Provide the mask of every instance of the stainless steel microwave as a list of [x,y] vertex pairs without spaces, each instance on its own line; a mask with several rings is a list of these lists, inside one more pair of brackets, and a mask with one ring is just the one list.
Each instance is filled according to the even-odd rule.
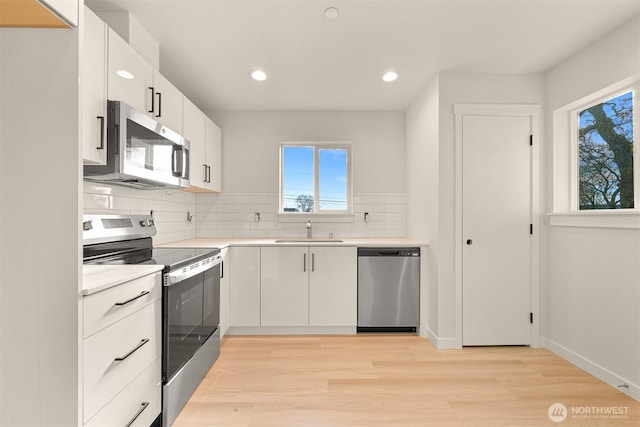
[[158,122],[146,114],[136,110],[123,102],[109,100],[107,111],[107,148],[106,165],[84,165],[84,180],[131,187],[141,189],[172,188],[182,188],[189,187],[189,160],[190,142],[181,135]]

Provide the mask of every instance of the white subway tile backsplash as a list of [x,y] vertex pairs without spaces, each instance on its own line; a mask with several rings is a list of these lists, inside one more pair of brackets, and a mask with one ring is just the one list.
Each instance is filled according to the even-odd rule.
[[159,244],[179,240],[194,238],[196,234],[196,222],[187,222],[187,213],[196,214],[196,194],[175,190],[139,190],[123,187],[84,182],[84,213],[123,214],[148,214],[153,211],[158,231],[154,239],[154,244]]
[[[302,238],[306,236],[305,224],[297,222],[278,222],[279,199],[277,193],[197,194],[175,190],[141,190],[84,182],[84,213],[147,214],[153,210],[158,232],[153,241],[157,244],[198,237],[223,238],[276,238],[281,237]],[[336,237],[405,237],[405,196],[401,193],[361,193],[354,195],[354,209],[353,220],[349,222],[324,222],[320,219],[312,220],[314,237],[328,237],[331,232]],[[255,212],[260,213],[260,222],[255,221]],[[187,219],[187,212],[194,216],[190,223]],[[368,212],[368,222],[364,221],[364,212]]]
[[[197,237],[291,237],[300,238],[306,236],[306,230],[303,223],[293,222],[278,222],[278,212],[279,206],[278,193],[239,193],[217,195],[197,194]],[[405,237],[405,195],[400,193],[362,193],[354,195],[354,213],[352,222],[323,222],[319,219],[312,220],[315,237],[327,237],[332,232],[336,238],[343,237]],[[260,222],[255,221],[255,212],[260,213]],[[368,222],[364,221],[364,212],[368,212]]]

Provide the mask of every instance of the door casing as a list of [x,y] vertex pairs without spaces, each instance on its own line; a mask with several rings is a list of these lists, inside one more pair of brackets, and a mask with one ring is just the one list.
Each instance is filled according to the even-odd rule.
[[539,127],[540,105],[534,104],[455,104],[454,108],[455,124],[455,204],[454,259],[455,315],[455,348],[462,348],[463,326],[463,317],[462,302],[463,298],[462,281],[463,262],[462,257],[464,240],[462,208],[463,204],[463,172],[462,168],[463,132],[463,117],[467,115],[483,116],[530,117],[532,134],[531,171],[531,201],[533,232],[531,244],[531,308],[533,315],[533,323],[531,327],[530,347],[542,347],[543,343],[540,335],[542,314],[540,304],[540,238],[543,227],[540,194],[540,148]]

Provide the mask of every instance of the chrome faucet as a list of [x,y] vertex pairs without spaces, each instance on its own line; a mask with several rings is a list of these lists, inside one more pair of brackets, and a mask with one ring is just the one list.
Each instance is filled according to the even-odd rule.
[[309,218],[306,225],[306,228],[307,232],[306,237],[307,239],[311,239],[312,237],[312,226],[311,221]]

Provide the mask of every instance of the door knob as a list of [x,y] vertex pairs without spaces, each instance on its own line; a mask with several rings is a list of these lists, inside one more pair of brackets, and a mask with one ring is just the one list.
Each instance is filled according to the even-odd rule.
[[467,245],[472,245],[473,243],[472,239],[467,239],[466,242]]

